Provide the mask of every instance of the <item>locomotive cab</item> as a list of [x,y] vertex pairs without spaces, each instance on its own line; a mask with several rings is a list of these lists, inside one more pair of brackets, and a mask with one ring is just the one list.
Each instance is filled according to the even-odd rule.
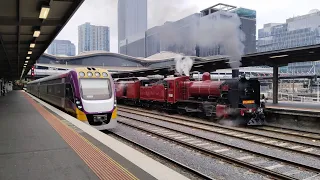
[[251,125],[255,124],[260,124],[260,122],[258,123],[257,122],[253,123],[252,118],[257,119],[257,113],[261,111],[260,108],[260,82],[256,79],[248,79],[244,77],[233,79],[227,80],[221,84],[220,88],[221,92],[221,96],[219,104],[217,109],[217,114],[221,114],[226,115],[218,112],[222,109],[227,112],[227,115],[233,117],[237,117],[239,116],[249,120],[247,122]]

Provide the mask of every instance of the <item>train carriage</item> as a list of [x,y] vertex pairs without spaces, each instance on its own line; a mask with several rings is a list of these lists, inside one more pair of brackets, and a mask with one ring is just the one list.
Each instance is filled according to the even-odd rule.
[[50,76],[33,81],[27,84],[27,92],[71,114],[79,120],[92,126],[99,130],[102,130],[114,128],[117,124],[117,110],[115,86],[112,78],[108,71],[104,69],[87,67],[89,68],[76,68],[65,73]]

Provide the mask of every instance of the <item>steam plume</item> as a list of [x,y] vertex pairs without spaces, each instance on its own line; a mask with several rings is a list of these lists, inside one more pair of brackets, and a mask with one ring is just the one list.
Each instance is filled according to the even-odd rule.
[[197,12],[199,10],[197,6],[189,0],[148,0],[148,28],[153,28],[151,27],[162,25],[167,21],[175,21]]
[[[242,43],[245,39],[245,34],[240,28],[241,23],[240,19],[237,14],[234,13],[224,12],[221,11],[216,13],[216,17],[209,17],[211,16],[201,18],[200,23],[197,39],[198,43],[200,47],[211,47],[214,45],[218,45],[220,48],[220,54],[222,54],[230,56],[230,65],[232,68],[236,68],[240,66],[241,62],[240,63],[241,58],[244,53],[244,44]],[[220,15],[228,16],[228,18],[222,18]]]
[[190,57],[179,55],[178,54],[175,58],[176,66],[175,65],[176,71],[181,75],[185,74],[184,75],[188,76],[190,75],[190,71],[192,67],[193,63],[193,61]]

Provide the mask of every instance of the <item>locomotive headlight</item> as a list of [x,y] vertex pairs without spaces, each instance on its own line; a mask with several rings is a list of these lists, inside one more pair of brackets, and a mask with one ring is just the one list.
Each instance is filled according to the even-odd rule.
[[117,101],[115,97],[114,102],[114,106],[117,106]]
[[80,101],[77,100],[76,103],[78,106],[80,103]]
[[88,77],[92,77],[93,75],[93,73],[91,72],[89,72],[87,73]]
[[99,72],[95,72],[95,76],[98,77],[100,77],[100,73]]
[[77,106],[79,110],[80,109],[81,111],[82,107],[83,106]]
[[83,72],[81,72],[79,73],[80,77],[84,77],[85,75],[85,73]]

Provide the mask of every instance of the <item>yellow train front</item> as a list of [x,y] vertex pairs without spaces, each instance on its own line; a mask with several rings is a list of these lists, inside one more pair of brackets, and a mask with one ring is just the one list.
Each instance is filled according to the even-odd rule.
[[50,103],[63,109],[73,115],[78,119],[94,127],[99,130],[111,129],[117,126],[117,107],[115,93],[115,86],[112,78],[108,71],[104,69],[88,67],[86,68],[76,68],[65,73],[47,77],[33,81],[28,84],[28,92]]

